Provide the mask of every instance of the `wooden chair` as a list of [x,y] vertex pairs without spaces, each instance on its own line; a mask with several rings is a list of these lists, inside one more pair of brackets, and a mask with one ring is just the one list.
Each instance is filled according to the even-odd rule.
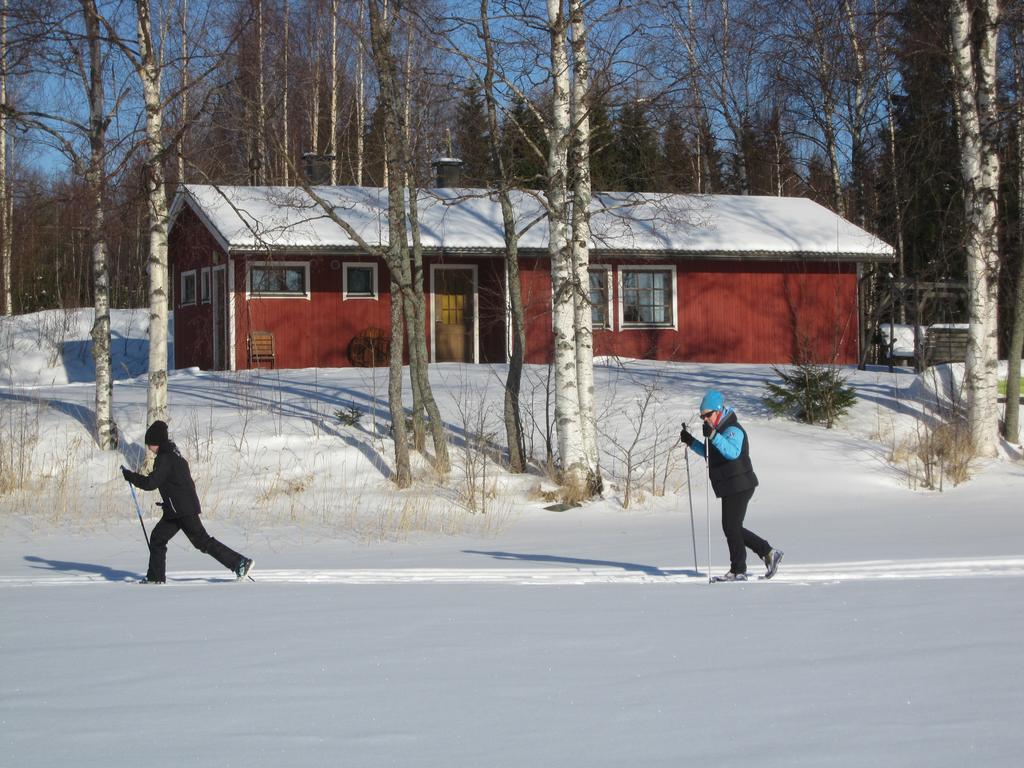
[[349,346],[349,358],[355,367],[374,367],[387,365],[389,361],[390,349],[390,334],[382,329],[372,327],[366,329],[352,339]]
[[248,337],[248,347],[249,367],[251,368],[255,364],[269,362],[272,369],[276,367],[275,343],[273,333],[265,331],[252,331]]
[[922,367],[951,362],[965,362],[968,343],[968,329],[962,328],[931,326],[927,330],[922,351]]

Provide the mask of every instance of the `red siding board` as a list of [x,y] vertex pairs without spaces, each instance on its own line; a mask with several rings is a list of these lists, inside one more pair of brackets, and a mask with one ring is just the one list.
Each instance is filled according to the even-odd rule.
[[[689,261],[677,263],[678,329],[621,329],[615,316],[615,331],[595,334],[595,354],[631,357],[719,363],[788,363],[795,357],[804,338],[814,360],[853,363],[857,360],[856,270],[852,264],[825,264]],[[617,262],[613,293],[618,302],[618,272],[627,263]]]
[[[197,367],[208,370],[213,368],[213,316],[211,303],[202,303],[200,296],[202,269],[225,263],[225,255],[213,237],[191,210],[186,209],[179,216],[169,238],[169,247],[171,255],[169,275],[174,315],[174,362],[176,368]],[[197,304],[180,306],[181,274],[190,270],[195,270],[197,279]]]
[[[390,325],[390,283],[389,272],[382,262],[366,256],[287,258],[278,261],[309,262],[310,293],[308,298],[254,298],[247,295],[247,266],[249,262],[268,261],[264,255],[236,259],[235,285],[236,339],[236,368],[248,368],[246,340],[250,331],[269,331],[275,335],[276,363],[278,368],[341,367],[349,365],[349,346],[355,337],[370,328],[388,329]],[[377,263],[378,295],[376,299],[342,299],[343,266],[346,262]]]

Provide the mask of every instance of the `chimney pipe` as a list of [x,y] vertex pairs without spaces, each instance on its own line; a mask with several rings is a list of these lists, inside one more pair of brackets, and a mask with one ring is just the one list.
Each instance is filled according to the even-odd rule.
[[461,184],[461,171],[463,164],[462,159],[451,157],[439,157],[434,160],[432,164],[435,172],[435,184],[436,188],[446,188],[459,187]]
[[304,173],[309,184],[316,186],[327,185],[330,179],[330,168],[331,162],[335,157],[332,155],[320,155],[311,152],[307,152],[302,154]]

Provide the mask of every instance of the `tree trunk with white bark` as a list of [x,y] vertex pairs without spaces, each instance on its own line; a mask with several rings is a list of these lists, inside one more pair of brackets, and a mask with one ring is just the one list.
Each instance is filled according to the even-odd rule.
[[330,86],[328,130],[329,131],[327,151],[329,156],[330,182],[332,186],[337,184],[337,173],[338,169],[337,156],[337,131],[338,89],[338,4],[337,0],[331,0],[329,7],[331,15],[330,24]]
[[588,31],[583,0],[569,0],[573,69],[572,125],[573,129],[572,152],[572,260],[574,296],[574,327],[577,385],[583,447],[587,459],[588,486],[595,491],[601,487],[594,396],[593,343],[593,327],[589,288],[590,209],[592,194],[590,163],[590,128],[589,111],[590,69],[588,47]]
[[959,106],[960,164],[964,186],[966,250],[969,298],[968,303],[970,324],[965,376],[968,426],[975,450],[980,456],[995,456],[999,444],[997,399],[998,393],[997,316],[999,266],[997,200],[999,177],[999,158],[997,152],[998,125],[996,110],[996,43],[999,15],[998,0],[983,0],[972,18],[983,26],[977,30],[972,23],[971,3],[966,0],[951,0],[953,64]]
[[148,272],[149,318],[149,362],[147,404],[147,423],[168,418],[167,376],[168,324],[168,213],[163,162],[163,141],[160,67],[156,58],[149,0],[136,0],[138,56],[135,65],[142,84],[145,114],[146,180],[149,238]]
[[1008,352],[1007,398],[1004,422],[1004,435],[1008,441],[1020,444],[1019,414],[1020,372],[1021,357],[1024,346],[1024,47],[1024,43],[1019,32],[1015,32],[1012,45],[1016,99],[1013,113],[1016,125],[1017,175],[1017,232],[1018,248],[1021,252],[1013,299],[1013,316]]
[[106,181],[106,140],[107,126],[102,49],[99,18],[95,0],[81,0],[88,47],[89,106],[90,110],[89,131],[90,156],[86,179],[90,192],[92,211],[90,230],[94,303],[94,322],[91,333],[95,375],[95,437],[100,450],[115,450],[118,445],[118,433],[112,411],[112,394],[110,291],[109,261],[105,232],[104,210]]
[[486,67],[484,79],[484,93],[488,126],[488,135],[490,160],[502,215],[505,250],[505,269],[511,344],[508,373],[505,384],[503,417],[509,454],[509,467],[514,472],[524,472],[526,468],[525,438],[522,421],[520,397],[525,348],[525,325],[519,269],[518,245],[519,239],[514,210],[511,200],[507,170],[502,153],[500,125],[498,118],[498,104],[495,88],[496,66],[494,44],[490,31],[488,0],[481,0],[481,35],[485,50]]
[[8,103],[7,79],[8,43],[8,0],[3,0],[0,10],[0,269],[2,269],[3,295],[3,314],[9,316],[13,314],[13,296],[12,279],[13,269],[11,228],[12,222],[7,202],[10,192],[8,185],[8,131],[9,119],[7,115]]
[[547,162],[548,249],[551,268],[555,383],[555,427],[564,484],[577,489],[585,489],[588,477],[588,462],[584,448],[579,401],[574,320],[575,275],[572,263],[572,245],[570,237],[568,188],[568,156],[572,135],[570,120],[570,74],[566,39],[567,21],[562,0],[547,0],[552,111],[548,129],[549,148]]

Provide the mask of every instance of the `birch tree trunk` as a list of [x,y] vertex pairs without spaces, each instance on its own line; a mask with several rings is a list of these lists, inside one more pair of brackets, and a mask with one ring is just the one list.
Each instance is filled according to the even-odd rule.
[[731,72],[731,12],[728,0],[721,0],[721,67],[720,80],[716,85],[719,91],[718,98],[724,119],[733,138],[740,195],[749,195],[750,186],[747,155],[745,147],[745,135],[748,128],[744,106],[743,110],[734,110],[735,102]]
[[689,67],[689,76],[697,119],[697,129],[695,133],[695,150],[696,154],[695,175],[695,192],[700,194],[706,191],[705,179],[711,179],[710,169],[704,170],[709,163],[709,152],[705,151],[703,126],[706,119],[706,115],[701,90],[698,61],[696,50],[696,28],[694,20],[693,0],[687,0],[687,31],[684,37]]
[[518,257],[518,234],[516,219],[509,192],[509,181],[501,146],[497,99],[495,91],[496,64],[493,40],[490,33],[489,12],[489,0],[480,0],[481,38],[484,42],[486,66],[484,81],[484,93],[488,126],[488,148],[502,216],[505,251],[506,283],[510,327],[511,347],[509,358],[509,369],[505,384],[503,417],[509,454],[510,469],[514,472],[526,472],[526,453],[520,399],[525,346],[525,327]]
[[142,85],[145,115],[146,176],[149,235],[149,249],[148,264],[150,317],[149,321],[149,363],[147,405],[147,423],[168,418],[167,380],[168,324],[168,250],[167,241],[168,211],[163,164],[163,143],[160,69],[154,48],[149,0],[136,0],[138,56],[134,63]]
[[2,269],[3,292],[3,314],[9,316],[13,314],[13,307],[11,230],[12,220],[7,202],[10,192],[8,188],[8,151],[7,82],[8,40],[8,10],[9,0],[3,0],[0,9],[0,269]]
[[402,252],[410,277],[412,293],[402,298],[406,301],[405,312],[410,351],[409,366],[412,400],[412,419],[413,447],[422,454],[425,448],[425,407],[422,392],[423,379],[421,374],[426,364],[425,338],[421,358],[418,329],[423,327],[424,317],[417,312],[417,307],[423,308],[422,249],[419,237],[417,193],[412,182],[411,136],[412,71],[413,27],[410,23],[406,29],[406,43],[401,92],[400,129],[401,149],[401,185],[408,200],[409,212],[408,222],[413,241],[412,248],[404,241]]
[[357,60],[356,65],[356,161],[355,178],[356,186],[363,186],[364,150],[364,140],[366,121],[365,71],[363,37],[361,33],[365,23],[365,0],[358,0],[358,23],[360,32],[357,36],[356,45]]
[[574,322],[574,273],[572,267],[572,246],[570,242],[568,200],[568,153],[571,140],[570,109],[570,78],[566,37],[567,21],[562,0],[547,0],[552,111],[548,129],[549,148],[547,162],[548,251],[551,268],[555,382],[555,415],[556,435],[565,485],[579,489],[586,488],[588,462],[584,450],[579,401]]
[[853,112],[850,130],[851,152],[851,174],[854,186],[854,200],[856,207],[857,221],[861,227],[866,227],[866,197],[865,182],[867,157],[865,155],[863,134],[868,118],[866,89],[868,64],[864,51],[855,13],[850,0],[844,0],[844,8],[855,65]]
[[281,182],[286,187],[290,185],[290,171],[291,163],[290,140],[289,105],[289,95],[290,29],[291,25],[289,0],[285,0],[283,11],[284,16],[283,21],[284,26],[283,33],[283,56],[281,80],[282,98],[282,145]]
[[398,82],[391,48],[393,21],[389,18],[386,3],[383,8],[379,7],[380,0],[371,0],[369,10],[372,51],[377,70],[385,122],[385,167],[390,169],[388,181],[388,219],[389,241],[387,260],[391,276],[391,349],[389,389],[389,401],[396,455],[396,484],[400,487],[409,487],[412,479],[404,408],[402,400],[402,353],[404,349],[404,313],[405,297],[411,292],[410,277],[405,252],[407,248],[403,178],[397,143],[400,139]]
[[421,414],[426,413],[426,425],[430,430],[435,456],[434,465],[437,472],[444,475],[451,469],[443,421],[429,382],[429,362],[426,343],[426,299],[424,290],[422,245],[418,214],[418,192],[414,176],[414,143],[411,126],[411,118],[413,95],[413,77],[412,54],[414,40],[412,24],[408,28],[405,68],[405,86],[403,90],[401,111],[395,110],[401,117],[397,148],[401,163],[400,176],[404,194],[408,197],[409,223],[412,239],[411,252],[405,243],[405,258],[409,268],[411,291],[405,296],[407,320],[411,318],[409,326],[410,361],[410,376],[415,399],[419,402],[414,402],[414,426],[417,450],[423,451],[425,442]]
[[998,260],[997,204],[999,161],[997,150],[998,125],[995,112],[996,46],[999,12],[997,0],[982,0],[974,17],[981,20],[982,29],[972,29],[972,15],[969,0],[951,0],[953,62],[959,105],[961,172],[964,184],[965,224],[970,324],[965,376],[968,426],[975,450],[983,457],[995,456],[998,445],[998,357],[997,352]]
[[824,55],[824,45],[820,51],[818,74],[822,97],[822,109],[821,124],[826,154],[829,164],[833,210],[842,217],[846,217],[846,211],[838,152],[838,146],[836,120],[836,108],[831,90],[829,74]]
[[186,184],[186,141],[187,131],[184,126],[190,121],[188,117],[190,82],[190,58],[188,24],[188,0],[182,0],[180,24],[181,24],[181,35],[180,39],[182,62],[181,127],[177,145],[177,182],[181,185]]
[[338,0],[331,0],[329,6],[331,15],[330,24],[330,87],[328,124],[329,130],[327,150],[330,164],[330,182],[332,186],[337,184],[337,129],[338,85]]
[[95,372],[95,437],[100,450],[115,450],[118,445],[118,435],[112,412],[112,391],[109,258],[105,237],[104,214],[106,179],[106,141],[107,123],[100,24],[95,0],[81,0],[89,57],[88,81],[90,114],[89,129],[90,157],[86,180],[90,192],[92,211],[90,226],[94,304],[94,322],[91,333]]
[[572,250],[574,321],[577,387],[583,448],[587,460],[588,488],[594,491],[600,490],[599,454],[597,444],[596,415],[594,401],[593,330],[589,286],[590,209],[592,194],[590,163],[590,128],[589,111],[590,69],[588,49],[588,33],[583,0],[569,0],[573,66],[572,124],[573,128],[572,157],[573,196],[572,203]]
[[1015,445],[1020,443],[1019,415],[1020,371],[1021,358],[1024,347],[1024,89],[1024,44],[1019,33],[1015,32],[1012,46],[1016,97],[1013,113],[1016,127],[1017,195],[1017,235],[1020,257],[1013,296],[1013,316],[1008,353],[1007,399],[1004,422],[1004,437]]
[[[319,155],[320,144],[319,140],[321,69],[319,60],[312,62],[312,84],[310,96],[309,126],[310,134],[310,147],[313,155]],[[320,17],[320,10],[313,14],[313,33],[314,43],[312,47],[316,54],[318,60],[322,50],[322,43]]]

